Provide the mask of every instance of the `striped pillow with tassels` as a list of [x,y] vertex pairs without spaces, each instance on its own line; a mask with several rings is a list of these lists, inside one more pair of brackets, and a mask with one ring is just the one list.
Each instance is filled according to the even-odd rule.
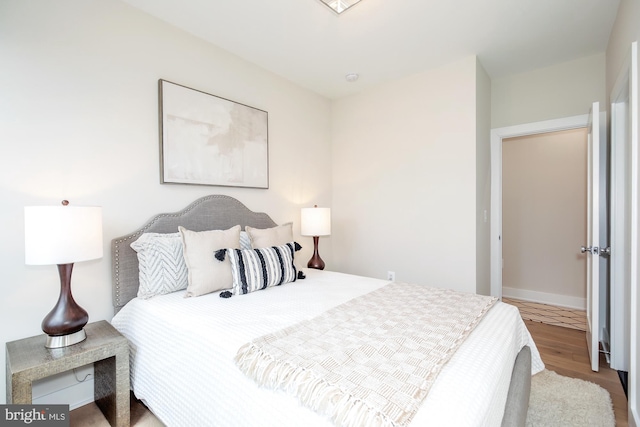
[[219,295],[225,299],[234,294],[237,295],[244,294],[295,281],[298,275],[293,260],[296,245],[292,242],[284,245],[255,249],[223,249],[216,252],[215,257],[222,262],[227,255],[230,261],[233,279],[233,292],[226,291]]

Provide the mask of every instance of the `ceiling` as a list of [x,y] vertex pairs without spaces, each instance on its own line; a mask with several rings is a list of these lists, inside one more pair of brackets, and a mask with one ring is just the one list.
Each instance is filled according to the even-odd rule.
[[[317,0],[122,0],[127,3],[304,87],[330,98],[339,98],[383,82],[414,74],[476,54],[490,77],[495,78],[539,68],[605,51],[620,0],[364,0],[339,15]],[[349,73],[359,73],[359,80],[348,83],[344,76]]]

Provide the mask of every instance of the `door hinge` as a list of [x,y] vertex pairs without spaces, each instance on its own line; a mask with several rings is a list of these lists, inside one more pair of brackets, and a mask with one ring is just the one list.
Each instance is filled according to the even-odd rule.
[[594,255],[598,255],[599,253],[599,247],[595,246],[597,247],[589,246],[590,247],[581,246],[581,253],[590,253]]
[[581,253],[590,253],[593,255],[599,255],[604,257],[606,256],[610,256],[611,252],[611,248],[610,247],[602,248],[595,246],[596,247],[588,246],[590,247],[581,246]]

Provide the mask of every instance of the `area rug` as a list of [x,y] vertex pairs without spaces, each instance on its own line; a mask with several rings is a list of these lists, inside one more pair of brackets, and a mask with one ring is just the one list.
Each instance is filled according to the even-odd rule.
[[562,376],[546,369],[532,377],[531,393],[526,425],[530,427],[581,427],[585,426],[594,427],[615,427],[615,419],[609,392],[598,385],[587,381]]

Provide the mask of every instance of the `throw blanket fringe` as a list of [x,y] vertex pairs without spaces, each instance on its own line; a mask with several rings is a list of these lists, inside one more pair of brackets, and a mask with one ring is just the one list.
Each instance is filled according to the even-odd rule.
[[391,421],[381,413],[372,410],[365,403],[334,385],[329,384],[325,379],[318,378],[306,369],[292,366],[286,363],[281,363],[255,346],[250,343],[244,345],[239,351],[235,362],[244,373],[266,388],[282,390],[290,394],[297,396],[301,404],[334,420],[336,425],[378,427],[391,425]]
[[262,386],[295,395],[302,405],[331,418],[337,426],[397,427],[409,424],[442,368],[495,302],[495,298],[417,285],[393,283],[334,308],[315,318],[259,338],[242,346],[234,359],[242,372]]

